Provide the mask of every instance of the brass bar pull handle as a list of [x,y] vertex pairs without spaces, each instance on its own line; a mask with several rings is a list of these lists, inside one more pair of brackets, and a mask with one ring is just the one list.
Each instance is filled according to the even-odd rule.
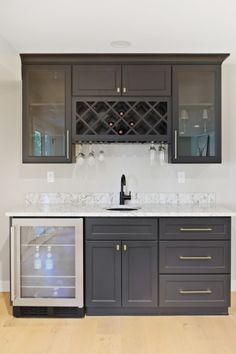
[[184,295],[187,294],[193,295],[196,294],[212,294],[212,290],[211,289],[208,289],[204,290],[180,290],[179,293]]
[[117,87],[117,93],[120,93],[120,87]]
[[119,251],[120,249],[120,245],[118,243],[116,246],[116,250]]
[[192,232],[190,231],[196,231],[194,232],[198,231],[202,232],[200,231],[206,231],[204,232],[209,231],[213,231],[213,229],[209,227],[203,228],[186,228],[182,227],[181,226],[180,231],[188,231]]
[[127,251],[127,245],[124,245],[123,248],[124,251]]
[[179,256],[179,259],[182,260],[212,260],[212,256]]
[[177,159],[178,152],[178,148],[177,135],[177,130],[175,130],[174,133],[174,158]]
[[124,86],[123,91],[124,94],[125,92],[126,94],[127,90]]
[[67,143],[66,147],[66,151],[67,159],[71,158],[70,157],[70,133],[68,129],[66,132],[66,145]]

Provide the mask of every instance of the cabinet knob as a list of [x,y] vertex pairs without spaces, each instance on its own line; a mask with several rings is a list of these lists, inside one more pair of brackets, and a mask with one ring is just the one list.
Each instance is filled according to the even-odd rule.
[[123,91],[123,93],[126,93],[127,90],[124,86]]
[[120,245],[118,243],[116,246],[116,250],[119,251],[120,249]]
[[117,93],[120,93],[120,87],[117,87]]
[[127,251],[127,245],[124,245],[123,248],[124,251]]

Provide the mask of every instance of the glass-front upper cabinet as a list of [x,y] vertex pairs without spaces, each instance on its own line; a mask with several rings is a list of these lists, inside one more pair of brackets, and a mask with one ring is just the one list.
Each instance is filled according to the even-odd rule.
[[24,65],[23,68],[23,156],[23,162],[71,162],[71,146],[70,142],[71,134],[71,70],[70,66],[62,65]]
[[221,80],[221,71],[220,66],[214,65],[177,65],[173,67],[173,115],[172,162],[183,163],[221,163],[221,88],[220,84]]

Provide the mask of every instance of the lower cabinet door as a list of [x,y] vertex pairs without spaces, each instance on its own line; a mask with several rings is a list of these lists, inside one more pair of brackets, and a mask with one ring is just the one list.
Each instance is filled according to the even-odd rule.
[[91,307],[121,307],[121,242],[113,241],[86,241],[86,266],[85,270],[86,274],[86,306]]
[[122,303],[123,307],[157,307],[157,241],[124,241],[122,244]]

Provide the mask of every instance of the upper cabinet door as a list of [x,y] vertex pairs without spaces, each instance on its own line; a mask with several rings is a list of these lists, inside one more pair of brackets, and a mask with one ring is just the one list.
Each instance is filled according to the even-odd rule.
[[74,65],[73,68],[73,95],[78,96],[120,96],[121,92],[121,65]]
[[58,65],[24,65],[23,68],[23,162],[56,162],[71,162],[71,70],[70,66]]
[[171,67],[168,65],[122,65],[122,95],[131,96],[167,96],[171,95]]
[[185,163],[221,163],[221,70],[219,65],[177,65],[173,67],[173,118],[172,149],[172,162]]

